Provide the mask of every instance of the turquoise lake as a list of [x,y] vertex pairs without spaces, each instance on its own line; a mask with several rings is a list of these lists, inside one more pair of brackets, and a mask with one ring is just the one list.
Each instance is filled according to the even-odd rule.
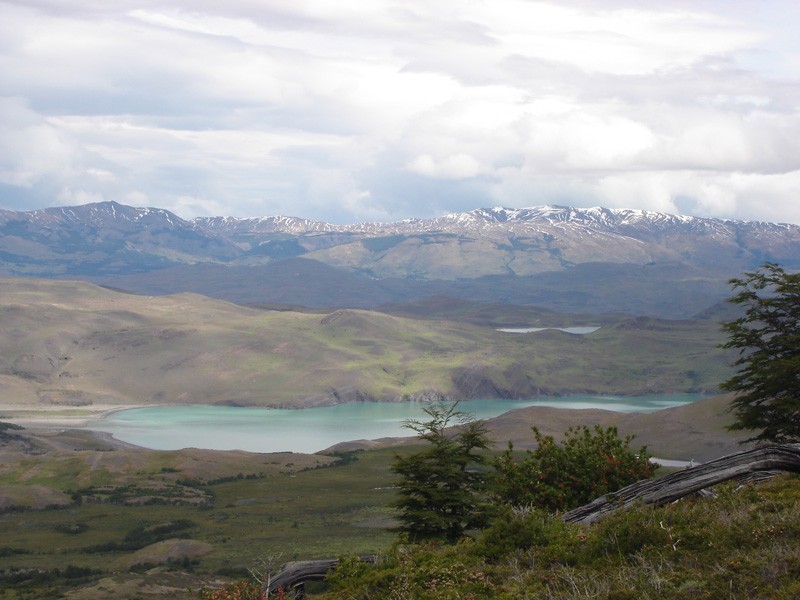
[[[317,452],[344,441],[414,435],[402,425],[409,419],[424,419],[423,403],[351,403],[333,406],[295,410],[214,406],[169,406],[132,409],[112,413],[103,419],[89,424],[87,428],[112,434],[117,439],[150,449],[171,450],[191,447],[222,450],[237,449],[263,453],[286,451],[309,453]],[[546,406],[564,408],[597,408],[622,412],[648,412],[694,402],[704,396],[693,394],[678,394],[635,397],[603,396],[576,396],[543,398],[521,401],[499,399],[466,401],[459,404],[459,409],[478,418],[494,417],[513,409],[531,406]]]

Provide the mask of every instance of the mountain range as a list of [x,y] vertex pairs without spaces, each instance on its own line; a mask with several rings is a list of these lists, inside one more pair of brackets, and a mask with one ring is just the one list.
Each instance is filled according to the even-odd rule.
[[688,317],[722,300],[730,290],[726,281],[769,260],[791,269],[800,267],[800,226],[692,217],[637,210],[549,206],[519,209],[490,208],[426,219],[341,225],[283,216],[253,218],[207,217],[185,220],[164,209],[128,207],[113,201],[78,206],[50,208],[26,212],[0,211],[0,276],[83,279],[137,293],[158,294],[189,291],[246,304],[372,308],[445,296],[465,302],[534,305],[565,312],[620,312],[666,317]]

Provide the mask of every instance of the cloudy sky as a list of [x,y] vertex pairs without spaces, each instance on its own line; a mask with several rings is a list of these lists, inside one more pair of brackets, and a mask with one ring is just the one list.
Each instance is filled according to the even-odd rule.
[[342,223],[432,216],[486,206],[518,207],[551,204],[637,208],[694,215],[800,223],[800,3],[795,0],[707,0],[644,2],[637,0],[336,0],[112,0],[0,0],[0,208],[20,210],[107,200],[170,209],[187,218],[202,215],[255,216],[285,214]]

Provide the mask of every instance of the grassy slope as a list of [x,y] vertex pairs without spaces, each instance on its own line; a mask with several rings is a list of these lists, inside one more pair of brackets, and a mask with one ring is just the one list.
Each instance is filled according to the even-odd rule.
[[724,484],[715,488],[716,498],[686,499],[658,509],[634,508],[611,515],[592,527],[564,524],[560,520],[540,514],[500,519],[476,543],[466,542],[457,546],[429,545],[402,547],[389,551],[377,567],[367,568],[350,563],[334,575],[339,585],[321,598],[328,600],[349,600],[353,598],[388,598],[426,600],[460,598],[512,600],[534,598],[573,600],[650,600],[742,598],[788,600],[800,597],[800,502],[800,478],[791,474],[757,485]]
[[543,394],[592,392],[637,394],[666,391],[712,390],[729,374],[727,358],[715,347],[722,340],[716,324],[710,321],[664,321],[642,318],[617,323],[585,337],[550,331],[521,335],[497,332],[493,328],[441,320],[420,320],[364,311],[342,310],[327,315],[255,310],[186,293],[167,297],[136,297],[81,283],[34,280],[4,280],[0,282],[0,313],[4,326],[0,332],[0,396],[4,404],[29,405],[34,397],[42,405],[78,405],[82,403],[232,403],[246,405],[306,405],[363,399],[389,400],[433,390],[456,397],[527,397]]
[[[0,598],[60,597],[57,591],[47,588],[46,572],[67,567],[99,570],[87,579],[104,578],[89,591],[72,591],[76,598],[122,598],[134,580],[140,597],[161,597],[169,591],[175,598],[194,598],[197,592],[185,592],[222,576],[241,576],[266,561],[274,561],[272,567],[297,557],[317,557],[348,552],[375,552],[388,547],[394,536],[387,530],[393,513],[387,506],[393,497],[389,467],[394,451],[385,450],[359,454],[358,460],[342,466],[322,468],[335,462],[334,457],[291,454],[258,454],[189,450],[161,452],[138,449],[113,449],[79,431],[60,434],[13,430],[17,438],[0,440],[0,498],[7,501],[0,515]],[[40,569],[27,583],[4,580],[3,575],[18,569]],[[148,531],[169,530],[135,545],[124,546],[139,527]],[[141,573],[165,561],[170,551],[176,564],[148,574]],[[76,585],[62,578],[51,584],[65,592]],[[13,509],[10,505],[39,506],[39,510]],[[174,568],[193,575],[175,577]],[[74,503],[75,491],[80,491],[82,503]],[[155,587],[142,592],[146,581]],[[44,508],[43,503],[62,505]],[[36,447],[30,455],[31,441]]]

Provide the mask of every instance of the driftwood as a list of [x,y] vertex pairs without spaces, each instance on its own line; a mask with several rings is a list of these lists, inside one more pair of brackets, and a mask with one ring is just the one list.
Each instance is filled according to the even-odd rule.
[[[321,559],[319,560],[298,561],[286,563],[278,574],[270,578],[263,588],[263,596],[267,598],[275,597],[280,589],[296,598],[304,597],[304,586],[306,582],[323,580],[326,576],[338,566],[339,559]],[[377,561],[377,556],[361,556],[359,560],[373,564]]]
[[561,517],[566,522],[588,524],[595,523],[603,517],[616,511],[640,504],[644,505],[661,506],[723,482],[743,477],[758,478],[755,474],[770,471],[800,472],[800,444],[788,444],[786,445],[768,445],[722,457],[713,461],[666,475],[657,479],[639,481],[613,493],[604,495],[585,505],[564,513]]

